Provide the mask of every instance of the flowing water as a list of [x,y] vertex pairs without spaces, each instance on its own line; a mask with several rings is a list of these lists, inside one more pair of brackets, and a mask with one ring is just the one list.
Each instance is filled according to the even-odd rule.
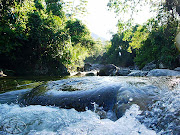
[[51,81],[29,81],[25,81],[26,84],[22,84],[15,87],[8,88],[8,90],[1,91],[0,98],[0,135],[9,135],[14,134],[25,135],[23,134],[32,135],[101,135],[140,135],[138,134],[147,135],[179,135],[180,131],[180,78],[176,77],[76,77],[78,78],[54,79]]

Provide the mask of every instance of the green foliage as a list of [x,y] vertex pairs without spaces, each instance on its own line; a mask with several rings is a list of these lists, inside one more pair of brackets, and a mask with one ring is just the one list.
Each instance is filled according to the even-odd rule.
[[85,59],[85,62],[96,63],[102,63],[103,61],[103,56],[106,51],[111,47],[111,42],[107,41],[104,42],[104,43],[99,39],[98,38],[90,49],[89,52],[89,57]]
[[[142,45],[137,52],[137,57],[136,55],[135,61],[140,67],[141,68],[146,64],[149,62],[154,61],[158,66],[161,62],[165,67],[172,68],[177,67],[179,63],[178,60],[178,56],[179,54],[177,48],[175,47],[175,43],[174,41],[177,30],[177,26],[178,24],[176,20],[169,20],[168,24],[163,25],[154,27],[150,33],[149,33],[148,37],[144,42],[143,40]],[[155,23],[154,25],[156,25]]]
[[[175,39],[178,29],[177,12],[180,16],[179,7],[179,2],[176,0],[167,0],[163,2],[162,1],[142,0],[109,0],[108,6],[110,10],[114,10],[117,15],[121,15],[118,24],[118,34],[123,36],[122,41],[128,42],[128,47],[125,51],[133,53],[135,52],[136,56],[133,58],[136,64],[141,68],[142,68],[148,63],[153,61],[157,64],[157,68],[161,64],[168,68],[173,68],[180,65],[178,58],[179,53],[175,45]],[[148,3],[151,7],[152,11],[156,11],[157,15],[156,17],[151,19],[145,24],[141,26],[133,24],[133,17],[134,13],[138,13],[139,9],[138,8],[143,6]],[[118,59],[117,54],[117,46],[115,47],[112,42],[112,46],[108,49],[109,57],[109,62],[114,59]],[[122,21],[123,17],[124,16],[128,15],[125,13],[129,13],[131,15],[128,21]],[[114,36],[112,41],[116,38]],[[116,42],[115,44],[121,44]],[[116,56],[115,54],[116,51]]]
[[134,64],[133,61],[134,53],[129,53],[128,51],[129,46],[130,48],[129,44],[129,41],[125,40],[123,40],[125,36],[125,33],[120,33],[122,34],[117,34],[113,35],[113,37],[111,41],[111,46],[109,46],[107,51],[103,56],[104,63],[108,63],[115,64],[115,65],[124,67],[128,66],[132,66]]
[[131,37],[131,42],[129,44],[133,49],[137,49],[141,48],[143,44],[142,44],[147,38],[149,34],[149,32],[146,27],[147,26],[141,26],[137,27],[137,30],[133,32],[132,39]]
[[85,58],[89,56],[88,51],[89,50],[85,47],[82,47],[80,43],[78,44],[75,45],[77,46],[71,46],[70,51],[71,60],[70,58],[71,63],[72,64],[68,65],[68,68],[72,70],[76,70],[78,66],[79,67],[81,67],[85,64],[84,63]]
[[36,9],[41,10],[45,9],[44,8],[44,6],[42,2],[44,1],[36,0],[35,1],[35,5]]
[[90,33],[86,26],[84,24],[83,25],[81,21],[77,20],[69,20],[68,22],[67,20],[66,26],[65,28],[69,30],[69,33],[71,37],[71,41],[75,44],[77,44],[77,43],[82,41],[86,39],[86,37],[89,38],[87,37],[88,35],[90,39]]
[[52,14],[57,16],[62,17],[64,16],[64,12],[62,11],[62,7],[63,1],[61,0],[45,0],[47,8],[47,12],[50,13],[52,12]]
[[64,65],[67,67],[74,67],[83,64],[85,57],[89,56],[93,50],[93,47],[95,43],[93,39],[91,38],[90,33],[86,26],[79,21],[80,20],[67,19],[63,10],[63,2],[60,0],[27,0],[19,1],[3,0],[1,4],[2,8],[0,18],[0,33],[1,37],[0,42],[0,58],[1,68],[10,69],[15,70],[19,74],[43,74],[41,75],[49,74],[51,75],[64,73],[62,66]]

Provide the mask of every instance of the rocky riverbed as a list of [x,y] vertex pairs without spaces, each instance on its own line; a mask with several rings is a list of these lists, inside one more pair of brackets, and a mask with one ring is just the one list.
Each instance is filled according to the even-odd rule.
[[112,64],[105,65],[95,64],[85,64],[84,68],[81,68],[81,70],[77,72],[71,73],[71,76],[104,76],[180,76],[180,67],[175,68],[174,70],[166,69],[155,69],[155,66],[151,67],[146,66],[145,68],[141,70],[133,69],[128,68],[118,67]]

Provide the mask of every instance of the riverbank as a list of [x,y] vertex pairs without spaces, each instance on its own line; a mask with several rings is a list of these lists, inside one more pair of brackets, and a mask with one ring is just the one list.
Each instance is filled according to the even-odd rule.
[[85,66],[81,68],[78,69],[82,69],[77,72],[74,72],[70,73],[70,76],[180,76],[180,67],[175,68],[174,70],[166,69],[156,69],[155,67],[153,68],[144,68],[147,70],[139,70],[134,68],[124,67],[118,67],[112,64],[103,65],[101,64],[85,64]]
[[[176,67],[174,70],[166,69],[156,69],[156,67],[154,66],[147,67],[149,66],[147,66],[140,70],[136,67],[118,67],[112,64],[105,64],[107,65],[101,64],[93,64],[87,63],[83,66],[85,67],[79,67],[78,66],[77,71],[71,72],[72,71],[67,71],[66,74],[58,74],[51,76],[53,75],[43,75],[44,77],[48,76],[55,77],[61,77],[70,76],[68,77],[77,76],[180,76],[180,67]],[[3,71],[0,72],[0,77],[15,76],[16,74],[14,71],[10,70],[3,70],[5,71],[5,75]],[[26,77],[28,77],[28,75],[23,76]],[[41,72],[40,70],[39,72]]]

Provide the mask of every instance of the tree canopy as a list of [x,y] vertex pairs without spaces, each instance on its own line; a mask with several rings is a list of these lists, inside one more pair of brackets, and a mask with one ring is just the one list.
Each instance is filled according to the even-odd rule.
[[[178,21],[180,13],[179,11],[180,7],[179,1],[175,0],[158,1],[148,0],[109,0],[108,6],[110,10],[114,10],[115,13],[120,17],[119,21],[117,25],[118,29],[118,33],[113,36],[111,41],[112,45],[105,56],[108,61],[120,66],[123,62],[123,60],[130,61],[132,65],[132,60],[142,69],[148,62],[153,62],[157,65],[157,69],[161,65],[167,68],[173,68],[180,65],[179,54],[178,50],[176,47],[175,37],[179,31],[179,23]],[[133,15],[139,11],[142,7],[147,5],[148,3],[152,10],[152,12],[156,12],[156,16],[150,19],[142,25],[138,25],[133,23],[134,17]],[[123,59],[123,52],[121,56],[118,56],[119,49],[117,48],[123,44],[127,46],[123,51],[127,53]],[[131,14],[130,15],[129,19],[125,21],[123,20],[122,16],[127,14]],[[131,60],[128,60],[129,55],[128,52],[132,53],[131,54]],[[117,61],[113,61],[116,57]]]
[[[69,69],[76,69],[77,66],[81,66],[83,64],[83,60],[88,56],[92,54],[95,42],[90,36],[90,32],[86,26],[81,21],[74,18],[69,18],[66,13],[64,9],[64,1],[60,0],[3,0],[0,4],[1,9],[0,12],[0,33],[1,37],[0,42],[0,62],[1,68],[14,70],[18,74],[46,75],[48,74],[52,75],[59,74],[64,74],[65,70],[65,67]],[[82,3],[86,1],[81,1]],[[58,72],[53,72],[56,70]]]

